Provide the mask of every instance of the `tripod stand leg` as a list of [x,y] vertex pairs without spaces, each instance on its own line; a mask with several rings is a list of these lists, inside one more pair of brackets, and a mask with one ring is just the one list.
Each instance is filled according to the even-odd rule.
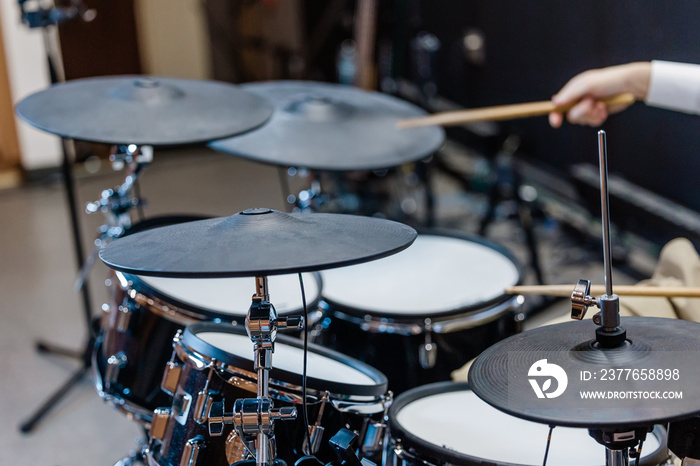
[[30,433],[35,427],[52,408],[68,393],[71,388],[81,381],[86,374],[90,366],[84,365],[79,369],[61,386],[55,391],[53,395],[48,399],[24,422],[20,426],[20,431],[23,433]]
[[42,341],[38,341],[36,344],[36,349],[38,353],[45,354],[49,354],[71,358],[76,359],[82,359],[83,355],[80,351],[76,350],[69,349],[61,347]]

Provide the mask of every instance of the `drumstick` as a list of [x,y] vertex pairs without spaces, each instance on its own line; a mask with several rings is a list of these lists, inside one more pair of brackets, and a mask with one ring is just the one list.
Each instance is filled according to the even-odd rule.
[[[615,294],[622,296],[666,297],[700,298],[700,287],[687,287],[679,286],[675,287],[661,286],[615,286],[613,290]],[[543,285],[541,286],[515,286],[504,289],[506,294],[533,294],[566,297],[570,297],[575,285]],[[604,285],[592,285],[590,291],[593,296],[600,296],[606,293]]]
[[[495,121],[545,115],[554,111],[564,113],[571,109],[577,102],[561,106],[556,106],[550,101],[535,102],[489,107],[439,113],[428,116],[400,120],[395,124],[399,128],[406,128],[437,125],[447,126],[484,121]],[[635,102],[634,94],[625,93],[610,97],[599,99],[609,107],[620,105],[629,105]]]

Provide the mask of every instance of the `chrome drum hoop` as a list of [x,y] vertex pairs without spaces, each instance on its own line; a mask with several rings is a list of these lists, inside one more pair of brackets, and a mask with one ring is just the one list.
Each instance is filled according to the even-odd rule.
[[423,334],[427,331],[439,334],[443,334],[475,328],[492,322],[509,313],[513,314],[516,321],[523,320],[517,311],[524,303],[524,296],[516,295],[499,304],[484,310],[472,311],[434,318],[426,317],[423,321],[411,323],[395,319],[367,314],[362,318],[350,315],[339,310],[332,310],[333,306],[324,301],[319,302],[319,307],[326,312],[331,313],[333,317],[355,324],[362,330],[371,333],[385,333],[402,335],[406,336]]
[[[179,360],[199,371],[210,369],[216,371],[216,375],[226,382],[255,394],[257,385],[257,373],[239,368],[198,352],[184,343],[177,336],[174,340],[174,352]],[[351,413],[360,412],[369,414],[383,411],[390,403],[393,397],[390,393],[380,396],[366,396],[334,393],[328,392],[328,400],[338,411]],[[299,404],[303,402],[302,394],[304,390],[302,386],[271,377],[269,382],[271,399]],[[327,390],[313,389],[307,386],[307,402],[314,403],[319,402]]]

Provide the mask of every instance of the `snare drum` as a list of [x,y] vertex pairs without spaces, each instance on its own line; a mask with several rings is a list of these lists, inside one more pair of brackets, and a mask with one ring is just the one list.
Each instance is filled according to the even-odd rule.
[[[547,425],[535,423],[510,416],[492,407],[477,397],[465,383],[441,382],[413,389],[398,396],[389,410],[389,433],[391,440],[387,442],[386,465],[485,465],[500,466],[539,465],[543,463],[549,429]],[[553,430],[547,463],[554,465],[583,466],[600,465],[605,463],[605,449],[588,435],[588,429],[557,427]],[[645,438],[640,465],[658,465],[667,458],[665,429],[659,425]]]
[[519,331],[522,316],[517,313],[524,300],[520,296],[504,295],[504,288],[520,283],[521,273],[516,260],[504,249],[482,239],[452,234],[419,234],[414,244],[398,254],[368,263],[321,272],[324,286],[320,306],[326,314],[322,339],[327,346],[362,360],[384,372],[389,377],[389,388],[396,393],[430,382],[448,380],[452,371],[462,366],[490,345]]
[[[94,380],[99,394],[134,420],[149,424],[154,408],[171,405],[171,398],[159,388],[164,368],[172,353],[172,340],[178,330],[190,324],[203,321],[220,322],[242,326],[255,290],[254,278],[185,279],[137,276],[117,272],[114,301],[106,311],[102,323],[103,331],[93,356]],[[303,307],[298,275],[269,276],[269,287],[275,308],[280,316],[302,313]],[[307,301],[310,307],[319,301],[321,285],[318,273],[303,274]]]
[[[247,457],[243,443],[232,425],[225,425],[221,436],[210,436],[208,426],[209,407],[216,402],[222,402],[226,412],[232,411],[235,400],[243,398],[256,398],[257,376],[253,366],[253,344],[243,328],[222,324],[201,323],[187,327],[182,335],[176,335],[172,361],[165,372],[163,383],[175,394],[170,408],[156,410],[150,432],[152,440],[149,453],[151,464],[159,465],[226,466]],[[382,424],[390,403],[387,393],[387,379],[379,371],[357,360],[310,343],[309,347],[306,392],[310,424],[318,426],[320,450],[315,455],[324,462],[337,459],[328,447],[328,440],[341,428],[348,427],[358,432],[362,440],[367,440],[370,427]],[[302,410],[302,392],[303,341],[278,334],[275,342],[270,379],[270,395],[276,408],[283,406],[297,406],[297,420],[275,421],[274,428],[278,457],[291,465],[302,456],[304,437]]]

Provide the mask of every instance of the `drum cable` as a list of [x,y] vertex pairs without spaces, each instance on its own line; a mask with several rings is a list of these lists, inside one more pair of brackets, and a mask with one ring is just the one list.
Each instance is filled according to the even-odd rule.
[[[302,303],[304,315],[303,332],[303,358],[302,381],[302,412],[306,442],[309,450],[308,454],[312,454],[310,450],[312,449],[311,438],[309,431],[309,426],[307,410],[307,366],[308,344],[308,312],[302,273],[298,274],[299,279],[302,299]],[[307,454],[307,453],[302,450],[302,454]]]
[[639,446],[636,453],[635,464],[635,466],[639,466],[641,461],[643,444],[644,444],[644,440],[640,440]]
[[553,429],[555,428],[555,425],[550,425],[549,427],[549,431],[547,439],[547,443],[544,456],[543,462],[543,466],[546,466],[549,450],[550,448]]

